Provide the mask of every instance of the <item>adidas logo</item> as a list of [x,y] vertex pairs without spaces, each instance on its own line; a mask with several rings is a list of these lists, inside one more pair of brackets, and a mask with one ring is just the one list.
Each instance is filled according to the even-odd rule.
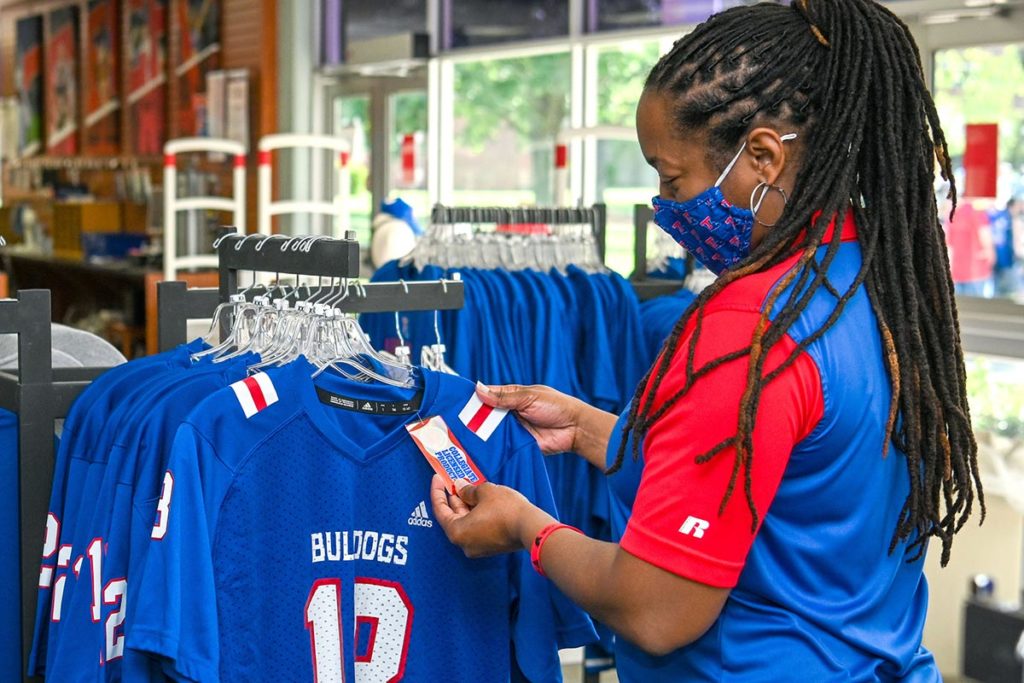
[[371,411],[373,410],[373,406],[368,402],[366,402],[362,407],[362,409],[367,411]]
[[433,528],[433,523],[429,516],[425,503],[425,501],[421,501],[417,507],[412,512],[408,520],[408,525],[419,526],[429,528]]

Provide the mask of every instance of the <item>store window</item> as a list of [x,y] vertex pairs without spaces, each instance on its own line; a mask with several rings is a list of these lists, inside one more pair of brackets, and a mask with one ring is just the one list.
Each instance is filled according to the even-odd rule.
[[[960,207],[952,220],[943,212],[954,282],[959,295],[1008,298],[1024,303],[1024,275],[1021,261],[1024,256],[1024,95],[1024,43],[939,50],[934,56],[934,86],[935,100],[947,139],[961,196]],[[994,175],[993,182],[985,182],[984,174]],[[942,203],[945,193],[940,188],[939,198]],[[992,145],[986,145],[985,137],[990,137]]]
[[591,32],[686,24],[696,24],[705,20],[712,14],[736,5],[747,4],[739,0],[590,0],[587,4],[587,30]]
[[[635,204],[648,204],[658,190],[657,173],[647,165],[635,140],[597,140],[597,198],[607,206],[606,264],[614,270],[627,276],[632,272],[634,245],[633,208]],[[635,128],[635,111],[647,74],[659,58],[663,46],[657,41],[642,41],[609,48],[597,48],[598,94],[597,124]]]
[[979,460],[987,491],[1014,498],[1024,505],[1024,490],[1020,487],[1024,479],[1024,460],[1018,455],[1024,451],[1024,380],[1024,360],[969,353],[966,358],[968,395],[972,423],[978,444]]
[[453,204],[513,206],[554,203],[553,172],[555,137],[567,125],[569,113],[570,61],[568,52],[552,54],[461,62],[454,65],[454,140],[451,146],[453,158]]
[[568,35],[569,29],[569,0],[441,0],[441,45],[444,50],[540,39]]

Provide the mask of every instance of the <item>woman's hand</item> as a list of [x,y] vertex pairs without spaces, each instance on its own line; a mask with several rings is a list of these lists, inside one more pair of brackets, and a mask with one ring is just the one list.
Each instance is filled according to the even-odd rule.
[[588,405],[582,401],[545,386],[538,385],[528,386],[513,385],[487,386],[477,383],[477,395],[486,404],[515,412],[521,424],[533,435],[544,454],[576,452],[600,469],[604,469],[608,441],[616,420],[616,416]]
[[[577,533],[556,533],[545,543],[542,556],[545,574],[573,601],[628,640],[652,655],[665,655],[699,638],[717,620],[730,590],[704,585],[673,574],[624,551],[616,544],[598,541]],[[456,495],[448,495],[441,477],[435,475],[431,484],[431,498],[434,515],[450,540],[471,559],[526,549],[546,526],[556,521],[511,488],[490,483],[462,486]]]
[[513,489],[487,482],[477,485],[464,485],[455,496],[446,492],[443,480],[435,474],[431,483],[431,500],[434,514],[451,542],[462,548],[467,557],[478,558],[525,549],[542,528],[555,520],[549,515],[529,502],[523,495]]
[[515,385],[487,386],[477,383],[477,394],[485,404],[516,412],[519,420],[534,437],[544,454],[562,453],[573,449],[581,407],[586,407],[580,400],[557,391],[549,387],[540,385],[526,386]]

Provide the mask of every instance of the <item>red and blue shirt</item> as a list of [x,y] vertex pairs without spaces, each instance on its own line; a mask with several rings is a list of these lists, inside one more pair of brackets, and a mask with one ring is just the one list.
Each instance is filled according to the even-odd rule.
[[[624,550],[675,575],[732,591],[718,619],[701,639],[665,657],[651,657],[620,638],[616,648],[622,681],[761,681],[940,680],[932,655],[920,645],[928,598],[922,558],[910,563],[905,543],[887,551],[910,485],[905,455],[892,447],[882,456],[891,392],[877,321],[864,288],[860,287],[833,326],[799,353],[795,362],[764,388],[755,419],[751,485],[759,520],[755,528],[746,499],[742,471],[723,513],[718,512],[734,466],[736,451],[730,447],[702,465],[695,459],[735,433],[749,365],[747,357],[722,364],[699,380],[646,434],[639,463],[627,456],[623,470],[608,479],[613,499],[613,527]],[[775,267],[730,283],[708,303],[695,352],[695,369],[747,345],[776,284],[796,264],[797,256]],[[783,339],[769,351],[764,373],[773,371],[827,320],[838,300],[821,286]],[[857,276],[862,257],[851,216],[846,217],[837,254],[827,271],[833,290],[843,293]],[[686,355],[695,327],[689,322],[653,403],[656,407],[684,386]],[[769,311],[769,321],[796,294],[791,284]],[[610,458],[615,454],[622,428],[621,419],[611,440]],[[822,246],[815,257],[821,264],[828,246]]]

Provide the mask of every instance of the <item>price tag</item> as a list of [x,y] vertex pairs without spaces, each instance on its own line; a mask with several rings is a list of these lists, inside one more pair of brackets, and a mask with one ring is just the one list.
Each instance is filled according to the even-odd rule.
[[455,482],[460,479],[472,485],[477,485],[487,480],[449,429],[441,416],[435,416],[407,425],[406,429],[434,471],[444,479],[445,487],[452,494],[456,493]]

